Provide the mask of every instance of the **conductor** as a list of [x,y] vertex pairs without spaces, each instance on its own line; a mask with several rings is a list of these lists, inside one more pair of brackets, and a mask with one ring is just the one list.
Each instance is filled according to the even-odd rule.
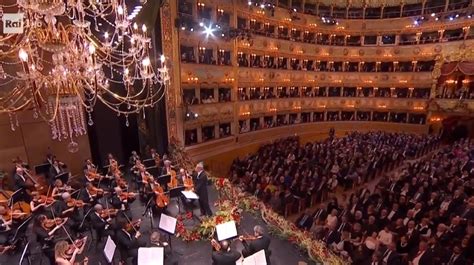
[[208,192],[207,187],[208,177],[205,171],[204,172],[204,167],[202,161],[195,166],[196,175],[194,179],[195,192],[199,197],[199,204],[202,216],[203,215],[212,216],[212,212],[209,205],[208,198]]

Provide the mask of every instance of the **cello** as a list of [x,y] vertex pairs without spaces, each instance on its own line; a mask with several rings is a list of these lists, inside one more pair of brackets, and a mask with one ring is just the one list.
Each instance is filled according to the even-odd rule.
[[171,177],[170,180],[170,181],[171,182],[167,183],[169,189],[173,189],[177,187],[178,186],[178,182],[176,174],[176,171],[172,170],[171,169],[169,173]]
[[160,208],[165,208],[169,203],[170,199],[165,193],[163,189],[159,183],[155,183],[153,190],[156,195],[155,201],[156,205]]

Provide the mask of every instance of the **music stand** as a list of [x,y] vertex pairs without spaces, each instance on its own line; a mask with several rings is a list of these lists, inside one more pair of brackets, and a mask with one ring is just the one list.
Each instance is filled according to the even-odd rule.
[[114,241],[111,239],[110,234],[107,239],[106,243],[103,250],[104,255],[108,263],[111,264],[113,260],[114,254],[116,249],[116,245]]
[[137,264],[140,265],[163,265],[164,263],[164,248],[162,247],[149,247],[151,248],[140,247],[138,250]]
[[166,175],[162,175],[156,178],[156,181],[163,187],[167,187],[167,185],[170,181],[171,179],[171,175],[167,174]]
[[151,175],[155,177],[158,176],[159,176],[160,172],[159,173],[158,167],[154,166],[150,166],[152,167],[147,167],[146,169]]
[[169,193],[170,199],[176,198],[176,199],[178,206],[178,213],[181,213],[181,205],[180,196],[182,195],[182,191],[186,190],[184,186],[180,186],[169,190]]
[[155,160],[151,158],[147,159],[146,159],[142,161],[143,165],[148,168],[154,166],[156,167],[155,162]]
[[159,228],[161,230],[165,232],[168,236],[168,238],[170,249],[172,252],[171,235],[175,234],[177,219],[175,218],[162,213],[160,217]]
[[29,255],[26,255],[29,249],[29,244],[31,243],[27,242],[27,244],[26,244],[19,261],[19,265],[22,265],[23,261],[25,257],[26,256],[28,264],[31,265],[31,261],[29,257]]
[[28,227],[29,222],[33,219],[33,216],[29,216],[25,221],[24,220],[16,230],[14,236],[12,240],[12,242],[14,242],[16,241],[18,236],[22,234],[25,235],[26,231]]
[[59,174],[54,177],[54,180],[60,179],[63,183],[64,184],[68,183],[69,177],[69,172],[67,172]]
[[45,164],[36,165],[34,168],[37,175],[42,175],[47,176],[49,173],[49,169],[50,171],[51,164],[47,163],[43,163]]
[[218,240],[218,241],[222,241],[228,239],[232,239],[238,236],[237,231],[236,225],[234,221],[230,221],[228,222],[217,225],[216,226],[216,232]]
[[22,198],[20,197],[22,196],[24,192],[27,192],[22,188],[19,189],[15,191],[15,192],[11,194],[8,204],[9,207],[12,207],[12,205],[19,201],[21,201]]

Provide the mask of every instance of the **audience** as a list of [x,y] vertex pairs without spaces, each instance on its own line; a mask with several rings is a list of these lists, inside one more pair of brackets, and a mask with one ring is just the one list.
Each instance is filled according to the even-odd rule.
[[[438,142],[437,137],[377,132],[363,133],[353,132],[341,138],[330,137],[326,141],[300,144],[298,137],[289,137],[261,147],[257,153],[234,161],[232,168],[232,181],[245,190],[254,194],[283,215],[293,208],[306,209],[296,222],[296,227],[309,231],[314,238],[323,241],[336,253],[349,259],[354,264],[438,264],[471,264],[474,260],[474,177],[474,144],[467,140],[462,140],[426,156],[422,156],[436,147]],[[380,175],[373,190],[364,187],[354,191],[354,186],[368,181]],[[325,204],[319,204],[317,209],[311,213],[309,208],[315,197],[320,201],[332,198]],[[338,200],[333,194],[343,189],[353,193]]]

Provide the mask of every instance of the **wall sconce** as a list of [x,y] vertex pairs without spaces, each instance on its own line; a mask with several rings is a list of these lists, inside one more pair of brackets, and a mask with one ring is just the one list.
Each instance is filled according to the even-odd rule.
[[346,107],[350,108],[354,108],[356,106],[352,104],[348,104],[350,105],[346,105]]
[[412,109],[419,111],[424,110],[424,107],[420,106],[416,106]]
[[378,108],[386,108],[386,105],[378,105]]
[[431,117],[430,120],[430,122],[440,122],[442,119],[439,117]]
[[239,115],[241,116],[250,116],[250,112],[244,112]]
[[446,80],[445,83],[448,84],[453,84],[456,82],[454,80],[450,79],[451,80]]
[[399,80],[399,83],[404,83],[405,84],[409,82],[406,80]]

